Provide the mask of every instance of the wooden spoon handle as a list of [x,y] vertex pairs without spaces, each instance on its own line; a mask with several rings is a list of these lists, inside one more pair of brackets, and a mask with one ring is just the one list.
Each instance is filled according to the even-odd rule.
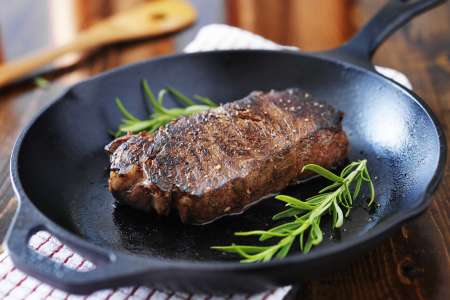
[[195,21],[196,15],[195,9],[187,2],[183,0],[167,0],[144,3],[126,11],[113,16],[80,33],[73,41],[61,47],[43,52],[20,59],[0,66],[0,87],[20,78],[29,73],[63,55],[72,52],[79,52],[89,50],[110,43],[160,35],[176,31],[189,25]]
[[93,34],[89,30],[77,36],[77,38],[71,42],[63,46],[25,57],[0,66],[0,87],[20,78],[29,73],[51,62],[57,58],[68,53],[85,51],[100,46],[106,42],[106,39],[95,39]]

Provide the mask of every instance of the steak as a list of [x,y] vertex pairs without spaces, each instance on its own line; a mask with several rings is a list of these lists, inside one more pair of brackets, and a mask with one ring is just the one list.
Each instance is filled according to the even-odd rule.
[[309,94],[298,89],[288,89],[281,91],[271,91],[266,93],[257,91],[242,99],[187,117],[180,118],[162,127],[154,133],[131,134],[118,138],[105,147],[110,156],[110,168],[109,189],[118,201],[146,211],[154,211],[159,215],[167,215],[173,210],[177,211],[183,223],[200,224],[206,223],[224,215],[238,213],[267,195],[279,192],[290,184],[311,175],[307,173],[300,173],[304,164],[315,163],[327,168],[335,166],[347,156],[348,141],[341,125],[343,113],[336,111],[329,105],[315,101]]

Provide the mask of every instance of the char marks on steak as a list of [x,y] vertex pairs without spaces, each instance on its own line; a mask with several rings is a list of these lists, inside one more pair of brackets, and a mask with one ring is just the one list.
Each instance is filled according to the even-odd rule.
[[334,166],[347,156],[348,141],[341,124],[343,114],[334,110],[331,106],[317,102],[305,92],[297,89],[289,89],[284,91],[254,92],[243,99],[188,117],[183,117],[161,128],[155,133],[143,133],[121,137],[111,142],[105,149],[110,154],[111,168],[109,182],[110,190],[118,201],[143,210],[153,210],[160,215],[168,215],[171,210],[176,209],[183,223],[203,224],[223,215],[241,212],[244,208],[269,194],[278,192],[290,184],[306,176],[300,172],[304,164],[315,163],[327,168]]

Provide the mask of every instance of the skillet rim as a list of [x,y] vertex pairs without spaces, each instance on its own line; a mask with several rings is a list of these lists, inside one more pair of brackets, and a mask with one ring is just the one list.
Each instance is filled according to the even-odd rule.
[[[27,205],[44,219],[46,230],[69,245],[81,245],[85,248],[119,258],[125,256],[146,263],[142,268],[151,270],[152,266],[147,264],[156,261],[162,263],[164,268],[171,267],[181,269],[187,269],[223,271],[255,271],[287,265],[292,263],[299,264],[325,258],[361,245],[374,241],[400,225],[424,212],[428,207],[432,200],[431,196],[443,178],[447,157],[447,143],[445,134],[437,118],[426,102],[412,91],[370,68],[357,65],[338,58],[323,56],[319,53],[305,53],[293,50],[236,49],[238,50],[219,50],[190,53],[181,53],[163,56],[153,59],[147,59],[108,70],[84,80],[66,88],[38,112],[21,131],[13,147],[10,160],[10,170],[11,182],[19,204],[9,231],[15,226],[15,222],[21,210]],[[386,84],[406,95],[421,108],[432,122],[439,138],[439,160],[434,173],[423,192],[419,197],[418,205],[411,208],[399,210],[387,219],[380,223],[365,234],[353,236],[344,242],[331,245],[325,248],[321,248],[306,254],[298,252],[279,260],[275,259],[267,262],[252,264],[243,264],[238,261],[217,261],[213,260],[201,261],[182,259],[163,259],[128,253],[124,251],[98,246],[56,223],[42,211],[36,207],[26,193],[21,183],[18,166],[19,162],[19,153],[22,148],[23,141],[29,131],[42,116],[51,108],[56,105],[72,90],[87,83],[137,66],[170,59],[207,55],[217,55],[239,53],[243,52],[264,53],[264,55],[279,54],[305,57],[309,59],[316,59],[335,64],[341,67],[355,69],[368,75],[377,77],[377,80],[385,80]],[[7,244],[12,237],[8,233]],[[111,260],[112,265],[117,261]]]

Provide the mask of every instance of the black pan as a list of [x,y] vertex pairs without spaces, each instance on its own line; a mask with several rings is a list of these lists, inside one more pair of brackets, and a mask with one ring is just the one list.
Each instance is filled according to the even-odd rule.
[[[226,51],[176,55],[139,63],[114,70],[75,85],[37,116],[18,138],[11,158],[11,176],[20,205],[7,237],[7,246],[12,259],[18,268],[48,283],[69,292],[88,293],[98,289],[139,284],[169,290],[210,293],[254,292],[326,274],[363,254],[404,222],[422,213],[430,203],[430,197],[442,176],[446,157],[445,139],[436,119],[425,103],[414,93],[375,72],[370,57],[382,41],[398,27],[417,14],[443,2],[439,0],[391,1],[360,33],[341,48],[323,53],[299,53],[291,51]],[[107,189],[107,174],[108,158],[102,148],[111,140],[107,132],[118,125],[120,117],[113,100],[118,95],[132,111],[144,116],[145,110],[139,85],[142,78],[148,79],[155,91],[170,84],[189,95],[201,94],[223,102],[241,98],[254,90],[284,89],[290,87],[301,87],[320,100],[328,102],[345,113],[344,126],[351,143],[350,161],[367,157],[375,185],[379,206],[372,214],[357,206],[342,231],[306,255],[296,252],[284,259],[255,264],[239,264],[238,258],[210,250],[212,245],[254,241],[232,236],[234,231],[265,228],[271,224],[270,218],[279,207],[275,200],[267,200],[240,216],[225,218],[206,226],[182,226],[176,218],[159,219],[124,207],[113,208],[113,199]],[[81,273],[61,266],[35,253],[27,245],[30,236],[39,230],[46,230],[96,264],[96,270]],[[318,188],[322,183],[316,181],[291,188],[284,192],[303,196]]]

